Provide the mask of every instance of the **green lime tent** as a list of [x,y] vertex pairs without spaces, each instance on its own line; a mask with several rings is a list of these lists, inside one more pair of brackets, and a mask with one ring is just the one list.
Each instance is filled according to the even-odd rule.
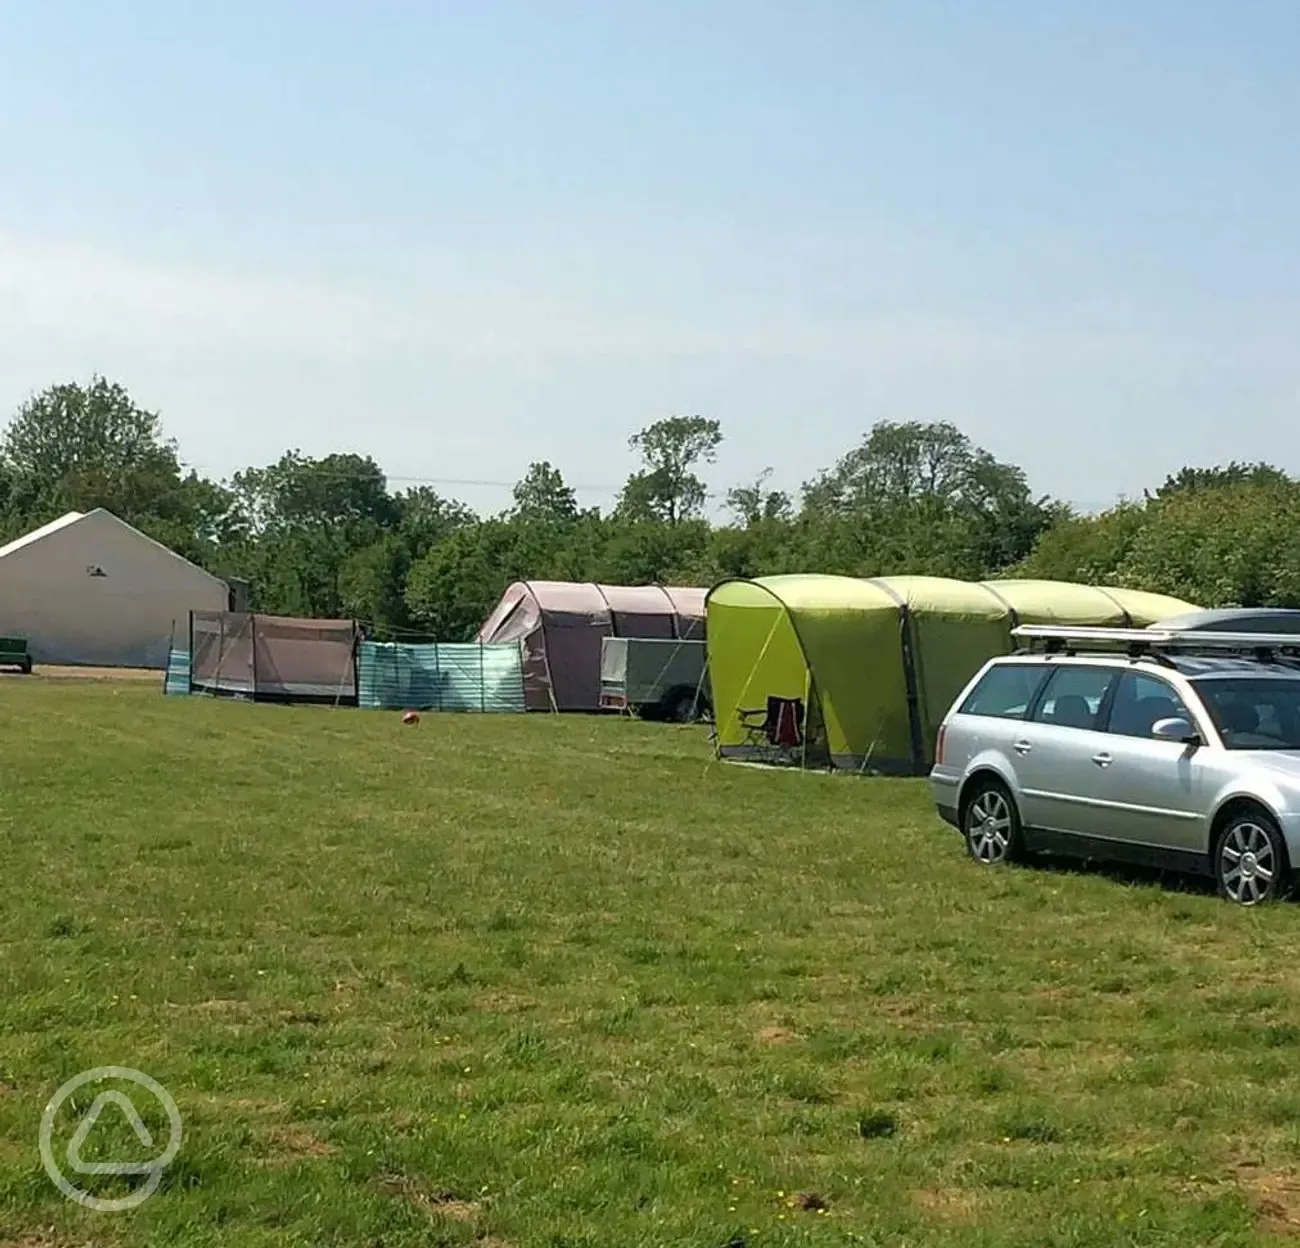
[[[1009,630],[1022,623],[1142,627],[1197,607],[1172,598],[1138,591],[1049,581],[1007,580],[972,583],[918,576],[865,579],[826,575],[787,575],[723,581],[706,598],[708,665],[720,757],[899,774],[924,774],[931,767],[938,724],[963,686],[987,659],[1015,648]],[[769,699],[799,700],[789,712],[799,717],[798,742],[768,739]]]

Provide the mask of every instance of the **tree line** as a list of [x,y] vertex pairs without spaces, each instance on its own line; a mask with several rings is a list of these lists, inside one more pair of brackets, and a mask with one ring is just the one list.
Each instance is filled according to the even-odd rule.
[[706,471],[724,438],[718,421],[677,415],[652,424],[629,439],[640,462],[608,511],[582,507],[557,466],[536,461],[514,487],[510,507],[486,516],[425,486],[392,491],[380,466],[368,456],[287,452],[274,464],[247,468],[217,483],[186,467],[158,414],[139,407],[122,385],[98,377],[51,387],[23,403],[0,438],[0,538],[6,541],[71,510],[106,509],[218,576],[248,581],[252,609],[277,614],[358,619],[377,637],[470,638],[506,586],[516,578],[708,585],[726,577],[806,571],[867,576],[914,573],[970,579],[1029,576],[1157,590],[1208,606],[1300,606],[1300,481],[1264,463],[1183,469],[1143,497],[1091,516],[1032,491],[1021,467],[997,459],[948,422],[878,422],[833,465],[802,485],[797,497],[769,488],[770,471],[725,493],[726,520],[708,521]]

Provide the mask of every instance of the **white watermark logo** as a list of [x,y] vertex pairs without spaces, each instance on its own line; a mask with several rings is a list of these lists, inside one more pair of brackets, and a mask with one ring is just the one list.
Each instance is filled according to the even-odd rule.
[[[63,1084],[46,1106],[40,1125],[39,1145],[42,1162],[52,1181],[69,1199],[89,1208],[106,1212],[124,1211],[140,1205],[158,1190],[165,1169],[176,1157],[181,1144],[182,1124],[177,1104],[164,1087],[151,1077],[131,1068],[107,1066],[84,1071]],[[100,1198],[78,1187],[68,1179],[55,1158],[52,1142],[56,1116],[63,1105],[74,1092],[88,1084],[109,1080],[129,1081],[148,1091],[163,1106],[169,1121],[169,1136],[166,1147],[158,1157],[148,1161],[108,1161],[88,1162],[82,1159],[81,1151],[102,1112],[112,1104],[123,1114],[144,1149],[156,1149],[156,1143],[132,1101],[125,1093],[113,1087],[99,1093],[84,1115],[66,1148],[66,1159],[69,1170],[80,1175],[147,1176],[143,1184],[124,1197],[112,1199]]]

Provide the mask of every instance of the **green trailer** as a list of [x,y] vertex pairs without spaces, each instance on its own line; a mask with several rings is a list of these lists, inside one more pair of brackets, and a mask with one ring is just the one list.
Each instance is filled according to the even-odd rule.
[[623,638],[607,637],[602,640],[600,706],[605,709],[635,712],[643,717],[688,722],[707,716],[711,711],[707,672],[707,650],[704,640]]
[[23,674],[29,674],[32,670],[32,661],[26,638],[0,637],[0,667],[18,668]]

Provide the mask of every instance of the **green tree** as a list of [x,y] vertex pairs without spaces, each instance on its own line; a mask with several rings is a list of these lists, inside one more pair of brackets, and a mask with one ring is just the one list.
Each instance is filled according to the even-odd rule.
[[657,521],[671,525],[698,517],[702,512],[708,494],[706,485],[696,473],[697,466],[715,462],[717,449],[722,440],[719,421],[697,416],[673,417],[652,424],[629,439],[629,446],[640,454],[643,467],[629,478],[619,498],[617,515],[635,522]]
[[1296,580],[1300,573],[1300,540],[1293,536],[1300,513],[1300,484],[1272,465],[1231,463],[1222,467],[1180,469],[1141,502],[1124,502],[1096,516],[1061,515],[1039,538],[1033,551],[1015,570],[1021,575],[1102,584],[1110,583],[1164,592],[1204,606],[1300,605]]
[[335,453],[316,460],[293,450],[268,467],[247,469],[233,476],[232,485],[236,513],[252,539],[247,556],[248,577],[256,587],[255,601],[260,609],[288,614],[336,618],[347,611],[343,571],[354,554],[376,544],[401,521],[401,504],[389,494],[383,472],[371,457]]
[[518,531],[508,520],[494,519],[455,530],[433,548],[411,568],[404,597],[412,618],[438,640],[461,641],[471,639],[504,589],[514,579],[538,574],[520,566],[517,560]]
[[16,477],[9,465],[0,458],[0,545],[23,533],[22,517],[15,514]]
[[510,517],[525,522],[542,522],[563,523],[576,519],[579,511],[575,492],[566,485],[561,472],[547,461],[533,462],[524,476],[513,488],[513,506]]
[[1134,537],[1117,572],[1120,584],[1162,591],[1206,607],[1229,606],[1300,607],[1300,484],[1264,478],[1219,487],[1178,491],[1148,509],[1146,520]]
[[1032,551],[1014,570],[1018,576],[1093,584],[1115,583],[1137,536],[1149,519],[1148,508],[1141,503],[1125,502],[1097,515],[1079,515],[1065,510],[1039,536]]
[[211,566],[222,543],[238,542],[241,532],[230,493],[192,471],[184,473],[175,443],[164,437],[159,416],[138,406],[123,386],[96,375],[88,384],[65,383],[49,387],[23,404],[0,440],[0,504],[6,515],[4,527],[12,536],[70,510],[87,511],[101,506],[192,560]]
[[1175,474],[1169,475],[1153,496],[1161,500],[1174,494],[1241,484],[1266,485],[1286,485],[1291,479],[1283,470],[1264,462],[1249,464],[1233,461],[1227,464],[1208,468],[1185,467]]
[[121,385],[95,375],[88,385],[65,383],[48,388],[25,402],[5,431],[0,453],[17,486],[34,507],[65,508],[78,504],[108,505],[108,497],[142,493],[141,482],[156,488],[160,479],[174,486],[181,472],[175,446],[163,438],[160,417],[139,407]]
[[726,496],[726,505],[739,524],[747,528],[753,528],[765,522],[788,522],[793,516],[793,505],[789,495],[784,492],[767,490],[767,482],[773,470],[767,467],[753,483],[732,488]]
[[413,560],[420,558],[441,541],[458,530],[478,523],[478,518],[468,507],[456,500],[444,498],[430,487],[422,486],[408,489],[395,497],[398,516],[398,531]]
[[633,585],[675,582],[680,583],[687,570],[697,567],[707,559],[711,530],[704,520],[688,519],[675,524],[657,523],[613,524],[591,578],[609,583]]
[[332,454],[317,460],[296,451],[286,452],[279,461],[264,468],[250,468],[234,475],[233,489],[252,532],[343,527],[352,530],[361,525],[371,533],[393,526],[399,518],[399,506],[388,493],[385,475],[372,458],[349,454]]
[[364,621],[369,635],[381,640],[407,640],[414,628],[404,596],[407,579],[412,562],[411,551],[398,533],[387,532],[373,543],[356,550],[347,556],[340,573],[339,588],[342,608],[346,617]]
[[841,571],[852,574],[913,571],[973,579],[989,576],[1025,557],[1056,514],[1047,500],[1033,498],[1021,468],[997,460],[950,423],[880,422],[868,432],[861,444],[803,488],[801,539],[805,547],[825,549]]
[[985,507],[1007,502],[1023,506],[1031,497],[1021,468],[998,461],[950,423],[885,422],[875,424],[860,444],[804,488],[804,509],[827,514],[856,514],[929,500]]

